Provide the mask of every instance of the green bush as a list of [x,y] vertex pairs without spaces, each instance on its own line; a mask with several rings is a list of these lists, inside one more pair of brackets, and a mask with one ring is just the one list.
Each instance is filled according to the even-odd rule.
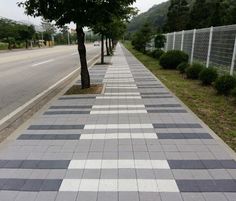
[[204,65],[198,63],[194,63],[194,64],[186,69],[186,74],[188,79],[198,79],[199,77],[200,72],[205,68]]
[[211,84],[217,79],[218,75],[217,70],[213,68],[205,68],[200,72],[199,77],[200,81],[201,80],[203,85],[209,85]]
[[231,92],[232,96],[236,98],[236,86]]
[[221,94],[225,95],[229,95],[229,94],[234,87],[236,87],[236,80],[233,76],[227,75],[226,75],[219,77],[216,81],[215,83],[215,87],[218,93]]
[[181,74],[184,74],[186,70],[189,66],[189,64],[187,62],[183,62],[177,66],[177,70],[179,70]]
[[160,49],[155,49],[157,50],[152,51],[152,57],[157,59],[161,59],[160,58],[164,53],[164,51]]
[[183,62],[188,62],[189,57],[188,56],[187,54],[182,51],[176,50],[173,50],[169,51],[163,54],[160,58],[160,65],[165,69],[176,69],[178,65],[182,63]]

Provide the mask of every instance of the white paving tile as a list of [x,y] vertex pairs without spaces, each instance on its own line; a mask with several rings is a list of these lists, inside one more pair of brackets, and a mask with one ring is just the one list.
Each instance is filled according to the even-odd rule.
[[118,191],[125,192],[134,191],[138,191],[137,180],[133,180],[129,179],[131,180],[125,179],[119,179],[118,182]]
[[148,112],[145,110],[106,110],[102,111],[91,111],[90,113],[91,115],[100,114],[145,114]]
[[176,180],[156,180],[158,188],[158,191],[161,192],[179,192],[178,186],[177,185],[175,181]]
[[98,191],[99,181],[101,180],[95,179],[82,179],[79,187],[79,191],[93,192],[97,192]]
[[138,191],[141,192],[158,192],[157,182],[154,180],[147,180],[143,179],[139,179],[137,180],[138,186]]
[[118,190],[118,180],[116,179],[102,179],[101,181],[100,179],[99,186],[99,191],[102,192],[117,192]]
[[59,191],[70,191],[77,192],[79,189],[80,184],[81,180],[75,179],[63,179],[62,183],[60,187]]
[[149,129],[153,128],[153,125],[151,124],[88,124],[84,126],[85,131],[86,130],[97,129],[126,129],[133,128],[131,129],[140,128],[151,128]]

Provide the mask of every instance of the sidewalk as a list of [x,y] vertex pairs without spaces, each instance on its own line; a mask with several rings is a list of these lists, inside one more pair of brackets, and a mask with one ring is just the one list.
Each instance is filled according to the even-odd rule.
[[236,201],[236,162],[223,145],[211,135],[209,130],[200,122],[138,61],[126,50],[122,46],[118,45],[110,66],[97,65],[90,70],[91,78],[93,83],[101,83],[102,81],[106,84],[105,93],[101,95],[83,95],[63,96],[53,103],[43,115],[33,121],[31,125],[6,146],[0,146],[0,201]]

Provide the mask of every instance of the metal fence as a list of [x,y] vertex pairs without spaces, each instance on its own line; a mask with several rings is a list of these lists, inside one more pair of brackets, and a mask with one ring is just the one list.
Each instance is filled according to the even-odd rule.
[[199,62],[203,63],[208,67],[214,67],[218,68],[220,72],[225,73],[229,73],[232,75],[236,75],[236,64],[235,60],[236,56],[236,25],[229,25],[231,26],[209,27],[211,28],[197,29],[170,33],[166,34],[166,38],[165,51],[172,50],[181,50],[185,52],[189,55],[191,63],[195,62]]

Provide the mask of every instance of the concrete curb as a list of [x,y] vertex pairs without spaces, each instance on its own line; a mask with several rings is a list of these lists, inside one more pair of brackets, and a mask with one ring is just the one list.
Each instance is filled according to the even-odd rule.
[[[22,124],[25,122],[33,115],[38,111],[48,102],[54,97],[61,91],[76,78],[79,76],[80,72],[80,68],[78,68],[60,80],[56,83],[33,98],[0,120],[0,142],[1,142],[6,138],[15,130]],[[91,67],[95,64],[100,57],[100,53],[88,61],[88,66]]]

